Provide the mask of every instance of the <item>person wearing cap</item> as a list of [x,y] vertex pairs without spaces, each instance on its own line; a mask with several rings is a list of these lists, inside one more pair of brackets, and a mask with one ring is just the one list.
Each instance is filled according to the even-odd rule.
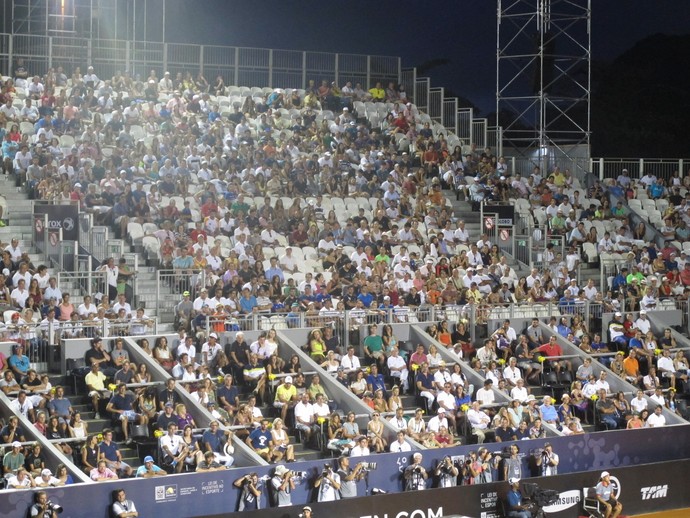
[[168,473],[154,463],[154,458],[151,456],[146,456],[144,459],[144,464],[138,467],[136,471],[136,478],[150,478],[158,476],[164,476]]
[[283,381],[283,383],[278,386],[275,392],[275,396],[273,406],[276,408],[280,409],[280,417],[284,422],[286,419],[288,410],[294,408],[298,401],[297,394],[297,389],[293,384],[293,380],[292,376],[286,376]]
[[510,488],[506,496],[506,518],[532,518],[532,514],[529,506],[523,503],[523,497],[520,491],[520,478],[516,477],[510,477],[508,481]]
[[5,477],[12,475],[17,475],[19,469],[23,467],[25,462],[25,457],[22,451],[22,446],[20,442],[15,440],[11,444],[11,450],[4,455],[3,460],[3,473]]
[[602,471],[599,481],[595,488],[596,498],[603,506],[603,518],[616,518],[622,511],[622,505],[613,494],[615,489],[610,480],[610,475],[608,471]]
[[412,461],[403,472],[403,477],[405,485],[405,491],[413,491],[426,489],[426,481],[428,478],[428,474],[425,468],[421,464],[423,457],[421,453],[417,452],[412,455]]
[[611,342],[619,347],[623,347],[627,346],[628,340],[625,334],[625,329],[624,325],[622,321],[622,312],[614,312],[614,318],[609,322],[608,329]]
[[274,506],[279,507],[283,507],[292,505],[291,496],[292,491],[295,489],[295,474],[285,466],[281,464],[275,467],[274,475],[271,479],[271,486],[273,493],[273,498]]

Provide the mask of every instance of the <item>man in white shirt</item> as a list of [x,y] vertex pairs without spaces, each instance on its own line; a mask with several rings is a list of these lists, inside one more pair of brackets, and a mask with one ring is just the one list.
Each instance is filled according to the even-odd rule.
[[630,403],[631,409],[635,412],[639,414],[640,413],[648,408],[648,403],[646,398],[644,398],[644,394],[642,390],[638,390],[635,398],[631,399]]
[[522,379],[522,375],[520,370],[517,366],[517,359],[515,356],[511,356],[509,360],[508,364],[504,369],[503,376],[506,382],[509,387],[513,387],[517,386],[517,382]]
[[521,378],[516,381],[516,386],[511,389],[510,395],[513,400],[517,400],[521,403],[525,402],[529,396],[527,388],[524,385],[524,380]]
[[285,247],[285,254],[280,257],[279,263],[283,271],[290,273],[294,273],[298,271],[298,262],[293,254],[292,246]]
[[647,427],[662,427],[666,425],[666,420],[662,413],[663,409],[663,405],[658,405],[655,409],[653,414],[650,415],[646,421]]
[[411,451],[411,446],[406,442],[405,437],[405,433],[402,431],[398,431],[397,436],[397,440],[390,444],[390,452],[394,453],[407,452]]
[[305,444],[308,443],[313,433],[314,433],[319,429],[315,422],[315,417],[313,405],[309,402],[309,393],[305,391],[301,396],[300,401],[294,406],[295,424],[295,428],[301,431],[304,435],[304,440]]
[[647,334],[651,328],[651,323],[647,317],[647,311],[642,309],[639,313],[639,318],[635,322],[635,327],[642,332],[643,336]]
[[476,395],[476,401],[481,405],[488,405],[494,403],[495,399],[495,394],[492,388],[493,381],[490,379],[485,379],[483,387],[477,390]]
[[347,350],[347,354],[341,358],[341,366],[347,373],[353,372],[361,368],[359,358],[354,355],[354,346],[349,346]]
[[83,301],[83,303],[79,305],[77,311],[79,315],[85,319],[90,313],[97,314],[97,307],[93,304],[91,300],[91,296],[85,294]]
[[399,351],[397,347],[394,347],[387,361],[387,365],[391,376],[399,379],[402,386],[403,393],[407,393],[409,390],[409,372],[407,368],[405,360],[399,355]]
[[483,444],[485,440],[487,432],[491,431],[489,427],[491,420],[487,414],[480,409],[480,404],[478,401],[474,401],[467,413],[467,418],[472,427],[472,434],[477,436],[478,444]]
[[[428,426],[431,431],[437,432],[440,428],[436,428],[436,425],[440,426],[444,426],[450,430],[454,430],[456,427],[455,417],[456,405],[455,397],[451,390],[453,385],[449,382],[444,385],[442,390],[437,395],[437,402],[439,406],[438,411],[438,416],[436,416],[429,421]],[[438,418],[438,424],[435,421],[432,429],[432,421]],[[442,410],[445,415],[441,414]]]
[[131,319],[132,314],[131,305],[126,301],[125,294],[119,294],[116,302],[113,306],[113,310],[117,315],[120,309],[125,309],[126,316]]
[[187,457],[187,447],[182,439],[182,437],[176,433],[178,426],[174,423],[168,423],[168,433],[160,438],[160,444],[163,455],[163,462],[171,466],[178,473],[180,473],[184,464],[183,460]]
[[371,453],[368,447],[368,440],[366,436],[361,436],[358,440],[356,446],[351,449],[350,456],[351,457],[367,456]]
[[457,224],[457,228],[454,233],[453,237],[456,244],[468,245],[470,238],[469,232],[465,228],[465,222],[461,219]]

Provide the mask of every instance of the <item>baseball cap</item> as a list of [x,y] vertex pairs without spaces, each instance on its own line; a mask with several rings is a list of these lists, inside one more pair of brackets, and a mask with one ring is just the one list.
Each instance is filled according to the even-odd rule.
[[284,383],[292,383],[293,381],[293,380],[292,376],[286,376],[284,381],[286,382]]
[[13,442],[12,443],[12,447],[15,448],[21,448],[21,443],[19,441],[15,441]]
[[209,338],[213,338],[217,339],[218,337],[218,335],[214,332],[209,334]]
[[167,407],[173,408],[174,406],[172,402],[166,402],[164,406]]
[[518,484],[519,483],[521,479],[514,477],[510,477],[508,481],[510,485]]
[[647,311],[646,310],[642,310],[638,313],[640,313],[640,315],[646,315],[647,313]]
[[308,510],[308,511],[312,512],[312,510],[310,506],[304,506],[302,510],[304,511]]
[[621,312],[616,312],[615,315],[616,317],[620,317],[622,316]]
[[44,476],[52,476],[52,474],[51,470],[46,468],[41,471],[41,475]]
[[149,462],[154,462],[154,460],[152,456],[146,456],[144,459],[144,463]]
[[442,407],[440,407],[437,412],[439,414],[445,414],[446,412],[446,410]]
[[183,296],[190,296],[190,292],[188,291],[184,291],[183,294]]
[[600,479],[602,479],[610,475],[608,471],[603,471],[600,476]]

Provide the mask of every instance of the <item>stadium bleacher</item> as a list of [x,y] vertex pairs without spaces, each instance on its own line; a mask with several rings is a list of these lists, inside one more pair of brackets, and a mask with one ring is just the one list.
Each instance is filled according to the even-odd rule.
[[[131,292],[132,263],[124,255],[98,265],[97,284],[52,285],[53,268],[40,268],[28,232],[13,219],[2,230],[4,335],[11,347],[0,362],[9,375],[0,387],[31,426],[21,443],[42,434],[61,457],[96,478],[88,444],[112,451],[108,434],[113,428],[123,464],[110,457],[109,467],[127,478],[151,452],[168,472],[195,471],[207,443],[225,465],[291,461],[389,451],[400,429],[413,449],[584,433],[596,430],[657,425],[687,417],[687,350],[675,343],[683,337],[651,317],[654,311],[687,305],[690,265],[685,258],[686,179],[672,178],[669,193],[662,178],[618,179],[586,188],[566,170],[511,172],[502,158],[459,141],[392,87],[378,103],[369,92],[323,85],[311,90],[270,89],[230,86],[218,91],[186,79],[168,89],[164,78],[82,77],[75,73],[70,79],[47,75],[23,90],[3,76],[0,116],[3,128],[3,214],[14,214],[9,202],[27,197],[45,203],[76,204],[121,239],[128,258],[137,253],[142,265],[164,273],[156,277],[165,294],[151,318],[148,294]],[[534,238],[540,266],[532,270],[504,253],[480,230],[475,208],[484,202],[514,204],[518,226]],[[168,451],[169,423],[176,424],[189,452]],[[257,431],[265,418],[276,448],[264,448]],[[589,272],[601,261],[609,290],[597,286]],[[665,407],[663,416],[644,420],[644,408]],[[166,334],[151,332],[159,324],[171,324]],[[645,221],[633,231],[634,214]]]

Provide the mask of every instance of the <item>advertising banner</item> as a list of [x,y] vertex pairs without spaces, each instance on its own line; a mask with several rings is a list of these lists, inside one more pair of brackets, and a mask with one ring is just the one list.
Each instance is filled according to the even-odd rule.
[[78,207],[75,205],[37,205],[34,206],[34,222],[37,238],[43,240],[44,227],[44,214],[48,214],[48,230],[55,232],[62,228],[63,236],[63,240],[74,241],[78,241],[79,237],[79,228]]
[[[437,479],[430,475],[424,491],[403,492],[403,473],[412,458],[410,453],[372,455],[351,460],[352,466],[361,461],[373,463],[366,477],[356,484],[356,497],[338,503],[318,502],[314,482],[323,471],[325,462],[335,468],[336,458],[288,464],[287,468],[294,471],[295,488],[289,493],[293,507],[273,508],[271,482],[276,466],[244,467],[209,473],[195,473],[95,484],[82,484],[50,489],[50,497],[65,507],[65,515],[74,518],[108,518],[114,488],[123,487],[137,507],[140,516],[174,516],[178,517],[229,516],[239,507],[240,490],[232,484],[253,470],[261,481],[260,502],[262,517],[297,517],[303,505],[308,504],[314,508],[317,516],[333,518],[373,517],[384,518],[428,518],[456,514],[480,518],[493,518],[498,516],[508,488],[504,481],[435,490]],[[570,518],[580,515],[583,488],[595,486],[601,470],[609,470],[627,514],[690,506],[690,493],[687,489],[687,472],[690,467],[690,460],[690,426],[684,425],[655,429],[627,430],[549,439],[560,458],[558,477],[532,477],[530,458],[545,441],[524,441],[520,443],[523,465],[523,483],[536,483],[542,489],[558,491],[558,498],[547,510],[547,516]],[[34,496],[31,491],[1,491],[0,508],[5,516],[24,516]],[[475,445],[423,451],[422,465],[431,474],[444,455],[450,455],[461,463],[469,451],[479,447]],[[505,444],[483,444],[492,452],[499,452]],[[500,480],[499,472],[494,471],[492,480]]]

